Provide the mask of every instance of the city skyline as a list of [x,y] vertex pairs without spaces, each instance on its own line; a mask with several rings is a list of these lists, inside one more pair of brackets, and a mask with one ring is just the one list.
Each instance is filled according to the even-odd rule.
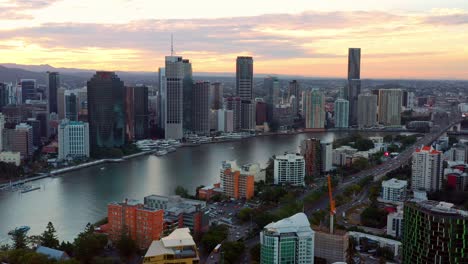
[[[370,78],[465,79],[468,74],[465,66],[468,56],[464,45],[468,40],[465,33],[468,28],[468,4],[461,1],[442,3],[435,1],[414,1],[410,4],[403,1],[386,1],[375,3],[364,1],[352,5],[340,0],[312,3],[300,0],[289,6],[250,3],[251,8],[240,10],[241,2],[221,4],[208,0],[201,1],[197,6],[188,2],[184,4],[188,10],[199,10],[199,12],[163,12],[170,4],[159,5],[143,0],[114,2],[109,12],[98,12],[109,5],[109,1],[90,4],[85,1],[71,4],[69,0],[32,2],[1,0],[0,5],[3,17],[0,21],[0,51],[1,63],[33,64],[48,64],[58,67],[104,70],[141,71],[155,71],[164,65],[164,56],[170,54],[170,37],[174,34],[175,55],[190,58],[194,66],[194,72],[235,73],[234,59],[238,56],[254,56],[256,74],[273,74],[296,75],[311,77],[346,77],[347,48],[358,47],[363,51],[361,75]],[[211,7],[204,11],[204,6]]]

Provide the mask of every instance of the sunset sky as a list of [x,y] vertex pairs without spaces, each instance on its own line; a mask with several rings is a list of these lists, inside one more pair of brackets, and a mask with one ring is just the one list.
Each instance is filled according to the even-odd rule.
[[0,63],[49,64],[55,67],[63,67],[104,70],[155,71],[164,64],[164,56],[170,54],[170,35],[174,34],[174,45],[175,53],[192,60],[194,72],[233,72],[235,68],[235,58],[239,55],[250,55],[254,57],[255,73],[282,74],[328,77],[346,77],[348,47],[360,47],[362,51],[362,78],[445,78],[468,79],[468,0],[437,1],[433,0],[265,0],[180,0],[176,1],[148,0],[0,0]]

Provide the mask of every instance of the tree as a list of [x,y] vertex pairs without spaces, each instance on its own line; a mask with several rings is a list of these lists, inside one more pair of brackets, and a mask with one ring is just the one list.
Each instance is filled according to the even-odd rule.
[[209,230],[209,231],[204,234],[201,241],[202,245],[203,245],[206,252],[211,252],[214,248],[224,240],[227,238],[228,234],[228,228],[224,225],[220,225],[216,226],[212,226]]
[[374,144],[372,140],[368,139],[360,138],[361,139],[357,139],[354,145],[354,147],[360,151],[366,151],[370,149],[374,148]]
[[8,233],[8,234],[13,242],[13,248],[16,249],[23,249],[27,248],[27,230],[23,229],[17,229],[19,228],[12,230]]
[[449,146],[453,146],[455,144],[459,142],[457,138],[452,136],[449,136]]
[[181,186],[177,186],[175,190],[175,194],[178,195],[183,198],[189,198],[190,196],[188,192],[188,190]]
[[380,209],[374,206],[371,206],[367,208],[361,213],[361,221],[362,225],[370,227],[379,228],[381,228],[386,225],[386,222],[387,214],[384,210],[380,210]]
[[47,247],[51,248],[56,249],[59,247],[60,243],[57,237],[55,228],[51,222],[49,222],[46,227],[46,230],[40,235],[41,245]]
[[74,245],[71,243],[67,241],[68,242],[63,241],[62,242],[59,247],[58,249],[65,252],[70,256],[72,256],[74,251]]
[[75,257],[85,263],[90,263],[91,259],[99,254],[104,248],[107,243],[107,236],[100,234],[94,234],[94,228],[89,222],[84,231],[77,236],[74,241],[74,253]]
[[120,239],[118,240],[116,244],[116,248],[118,249],[119,253],[124,259],[128,259],[134,255],[137,252],[138,248],[136,242],[129,236],[127,231],[125,230],[121,235]]
[[351,164],[352,169],[359,171],[365,170],[369,165],[369,163],[367,159],[362,157],[360,157],[353,161],[352,166]]
[[242,253],[244,251],[245,247],[243,242],[226,242],[222,244],[224,245],[222,250],[224,254],[224,262],[228,264],[235,264]]
[[393,140],[393,136],[391,135],[386,135],[383,137],[383,141],[386,143],[391,143]]
[[244,208],[240,210],[237,216],[242,222],[246,222],[250,220],[253,214],[253,209],[249,208]]
[[261,245],[259,244],[257,244],[251,248],[250,251],[250,256],[252,261],[255,261],[260,262],[261,250]]
[[100,256],[92,258],[91,263],[92,264],[112,264],[116,263],[115,260],[109,257],[98,257]]

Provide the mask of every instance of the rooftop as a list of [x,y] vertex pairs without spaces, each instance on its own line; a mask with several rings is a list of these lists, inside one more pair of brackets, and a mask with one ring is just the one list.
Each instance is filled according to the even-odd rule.
[[382,182],[382,187],[393,188],[400,188],[398,189],[404,188],[406,187],[408,183],[404,180],[400,180],[393,178],[392,179],[385,181]]
[[310,235],[314,232],[310,226],[307,216],[303,213],[298,213],[288,218],[285,218],[276,222],[271,223],[265,226],[264,230],[275,235],[279,235],[285,233],[297,233],[298,236],[305,235]]
[[468,211],[460,210],[456,208],[455,208],[454,204],[446,202],[430,200],[426,200],[422,201],[420,200],[414,199],[410,201],[419,207],[429,212],[438,214],[442,215],[455,216],[459,216],[464,218],[468,218]]
[[196,245],[190,233],[189,228],[180,228],[174,230],[170,235],[161,239],[157,241],[153,241],[148,250],[145,256],[146,257],[158,256],[163,255],[174,255],[179,258],[184,258],[195,257],[198,255],[194,249]]

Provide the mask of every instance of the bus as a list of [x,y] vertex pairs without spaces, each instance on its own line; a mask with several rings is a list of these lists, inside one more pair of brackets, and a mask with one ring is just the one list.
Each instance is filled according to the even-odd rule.
[[218,253],[220,248],[221,248],[221,244],[218,244],[214,249],[213,251],[216,253]]

